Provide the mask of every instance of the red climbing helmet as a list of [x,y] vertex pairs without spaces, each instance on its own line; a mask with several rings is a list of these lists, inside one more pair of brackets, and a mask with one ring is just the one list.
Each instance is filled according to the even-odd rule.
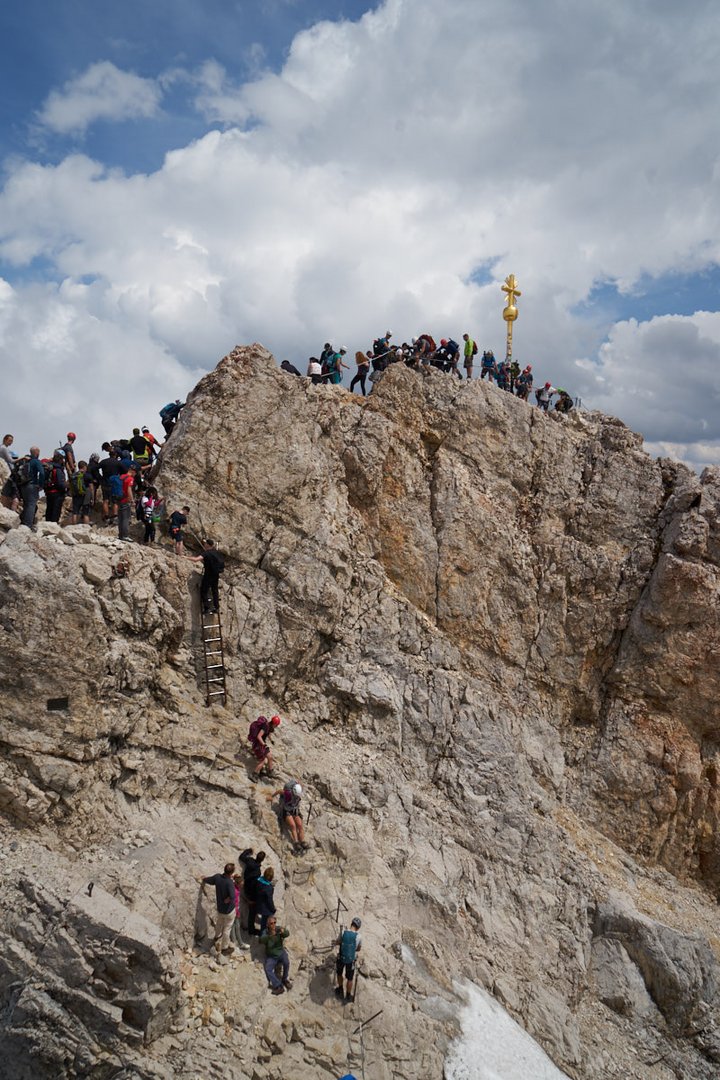
[[441,339],[441,346],[446,346],[447,344],[447,339]]
[[281,718],[277,715],[271,717],[270,723],[274,727],[279,726],[281,722]]
[[68,440],[75,440],[77,435],[73,432],[68,432],[67,435]]

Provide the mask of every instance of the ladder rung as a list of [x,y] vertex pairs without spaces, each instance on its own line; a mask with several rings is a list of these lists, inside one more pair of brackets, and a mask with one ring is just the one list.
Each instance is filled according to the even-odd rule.
[[221,691],[210,692],[207,696],[209,697],[222,695],[225,696],[225,690],[221,690]]
[[210,665],[205,665],[207,666],[207,670],[211,670],[220,668],[224,668],[224,664],[212,664]]
[[212,651],[206,651],[206,656],[222,655],[222,650],[214,650]]
[[206,644],[211,642],[223,640],[218,635],[218,637],[208,638],[209,639],[204,639]]
[[210,678],[208,679],[208,683],[213,683],[224,682],[225,681],[223,677],[218,677],[214,678]]

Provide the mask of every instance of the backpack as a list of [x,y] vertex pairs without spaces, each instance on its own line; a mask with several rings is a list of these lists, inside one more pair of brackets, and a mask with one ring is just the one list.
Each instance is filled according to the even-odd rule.
[[114,499],[122,498],[123,491],[122,476],[118,473],[117,473],[110,477],[109,486],[110,495]]
[[447,343],[447,348],[450,353],[454,353],[458,352],[459,348],[458,344],[453,339],[449,339]]
[[46,493],[55,493],[64,490],[64,484],[61,486],[58,480],[59,470],[57,465],[49,464],[46,469],[45,489]]
[[176,402],[172,402],[167,404],[161,409],[159,414],[161,419],[164,420],[169,419],[176,408]]
[[25,484],[29,483],[30,478],[29,465],[29,460],[22,460],[14,466],[11,476],[15,484],[19,487]]
[[82,473],[79,471],[73,475],[71,479],[71,488],[73,495],[79,496],[83,496],[86,490],[84,477]]
[[472,355],[475,356],[478,352],[478,348],[477,343],[473,340],[472,347]]
[[248,733],[248,741],[255,742],[260,732],[263,728],[267,721],[265,717],[259,717],[251,723]]
[[138,498],[135,504],[135,512],[136,520],[143,522],[146,520],[145,515],[145,510],[142,504],[142,496]]
[[340,959],[343,964],[353,964],[356,958],[357,946],[357,933],[352,930],[346,930],[342,932],[340,947]]

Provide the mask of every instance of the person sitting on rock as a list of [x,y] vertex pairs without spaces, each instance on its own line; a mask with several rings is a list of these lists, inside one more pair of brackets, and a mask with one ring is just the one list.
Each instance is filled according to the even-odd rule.
[[[214,540],[210,539],[202,540],[204,551],[200,556],[188,556],[193,562],[202,562],[204,566],[200,592],[203,614],[214,614],[219,612],[219,577],[225,566],[223,557],[216,549]],[[211,606],[209,598],[211,591],[213,602]]]
[[251,780],[255,782],[259,779],[262,771],[266,771],[267,776],[273,777],[273,761],[270,747],[267,742],[281,722],[280,717],[276,715],[269,720],[263,716],[259,716],[250,726],[248,733],[248,739],[251,744],[251,748],[257,764],[251,776]]
[[248,908],[247,929],[249,935],[255,937],[258,933],[256,926],[257,911],[256,902],[256,888],[257,882],[262,872],[261,868],[266,856],[265,851],[258,851],[257,855],[253,855],[253,848],[248,848],[239,854],[239,860],[243,865],[243,896]]
[[301,784],[291,779],[280,789],[266,796],[269,801],[275,797],[280,797],[280,811],[282,819],[286,824],[290,834],[294,851],[297,854],[309,849],[309,844],[305,841],[304,828],[300,806],[303,791]]
[[[353,984],[355,976],[355,963],[357,955],[361,949],[361,938],[359,932],[361,925],[361,919],[356,917],[352,920],[350,929],[341,931],[335,943],[339,948],[336,963],[337,987],[335,993],[341,1000],[354,1001]],[[343,986],[347,980],[347,987]]]
[[217,913],[215,927],[214,946],[217,952],[221,951],[227,955],[233,952],[233,947],[230,943],[230,932],[236,916],[236,907],[235,884],[233,878],[235,871],[235,863],[226,863],[222,873],[206,877],[200,876],[196,879],[202,886],[211,885],[215,887]]
[[[275,915],[268,917],[266,929],[259,939],[265,948],[266,956],[264,963],[264,969],[268,982],[273,994],[277,996],[292,988],[292,984],[289,979],[290,961],[284,943],[289,935],[289,929],[278,927]],[[278,966],[282,969],[279,977],[277,971]]]

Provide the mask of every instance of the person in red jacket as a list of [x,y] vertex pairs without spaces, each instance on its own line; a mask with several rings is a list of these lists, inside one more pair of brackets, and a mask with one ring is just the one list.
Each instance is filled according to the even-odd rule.
[[124,465],[125,472],[121,472],[122,492],[118,505],[118,535],[120,540],[131,542],[129,532],[131,517],[131,513],[134,503],[133,493],[135,481],[135,471],[128,465]]

